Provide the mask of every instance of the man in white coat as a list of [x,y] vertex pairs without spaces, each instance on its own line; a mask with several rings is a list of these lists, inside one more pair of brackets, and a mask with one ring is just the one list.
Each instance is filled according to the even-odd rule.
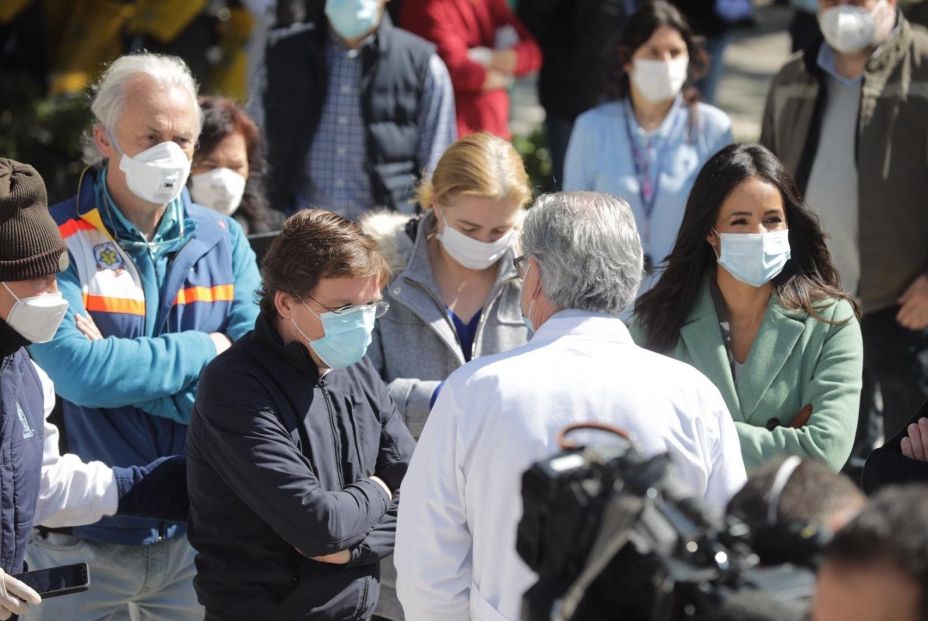
[[746,478],[735,428],[718,389],[694,368],[636,346],[618,315],[634,298],[642,274],[643,253],[629,205],[610,195],[586,191],[542,195],[528,212],[522,234],[522,310],[535,333],[528,344],[509,352],[476,360],[455,371],[445,383],[427,421],[404,482],[395,549],[397,589],[407,621],[496,621],[520,619],[521,596],[537,579],[515,552],[515,534],[521,514],[521,475],[533,462],[555,453],[557,432],[573,422],[602,421],[623,428],[646,456],[668,451],[683,482],[710,505],[721,509]]

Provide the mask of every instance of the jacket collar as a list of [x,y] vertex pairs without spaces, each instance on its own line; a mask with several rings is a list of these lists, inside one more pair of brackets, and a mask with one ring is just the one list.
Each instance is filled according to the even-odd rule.
[[306,376],[309,381],[315,382],[320,376],[319,369],[305,345],[299,342],[284,343],[275,325],[275,320],[266,316],[262,311],[258,316],[255,325],[255,338],[273,353],[277,357],[284,360],[299,373]]
[[603,313],[592,312],[573,309],[560,310],[550,317],[540,326],[530,340],[533,343],[553,341],[566,336],[581,336],[592,337],[599,341],[604,341],[623,344],[633,344],[632,338],[623,321],[616,316]]
[[[127,228],[128,222],[112,200],[105,185],[105,168],[99,169],[88,168],[81,175],[75,208],[77,216],[112,239],[116,240],[133,235]],[[178,229],[186,231],[185,240],[196,234],[196,222],[188,215],[191,201],[186,187],[177,199],[168,208],[159,226],[159,234],[174,234],[168,229]],[[178,246],[182,245],[183,240],[179,240]]]
[[749,355],[738,375],[737,381],[733,378],[726,347],[723,342],[719,321],[712,298],[707,277],[695,304],[681,330],[681,338],[686,346],[695,367],[712,380],[723,396],[732,414],[744,421],[750,420],[763,396],[781,370],[804,330],[805,324],[799,314],[784,309],[779,303],[776,295],[771,295],[765,314]]

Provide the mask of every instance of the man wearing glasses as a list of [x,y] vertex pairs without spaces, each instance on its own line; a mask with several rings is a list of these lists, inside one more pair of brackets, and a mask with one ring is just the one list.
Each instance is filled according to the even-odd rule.
[[208,621],[239,619],[370,619],[379,594],[379,561],[393,552],[399,489],[415,444],[373,365],[364,357],[376,319],[389,309],[379,293],[389,279],[389,268],[376,243],[352,222],[334,213],[310,209],[291,216],[265,256],[259,315],[255,329],[207,367],[201,380],[187,441],[190,506],[190,542],[198,550],[196,588]]

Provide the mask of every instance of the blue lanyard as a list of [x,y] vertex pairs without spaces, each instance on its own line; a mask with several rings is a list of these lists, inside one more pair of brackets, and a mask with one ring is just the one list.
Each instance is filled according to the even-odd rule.
[[652,188],[651,172],[648,154],[650,143],[644,148],[639,147],[632,124],[637,125],[630,102],[627,97],[623,103],[625,114],[625,126],[632,155],[632,159],[639,188],[639,197],[647,219],[650,220],[659,190],[661,172],[664,170],[669,151],[668,147],[672,138],[676,135],[680,121],[683,116],[679,114],[678,103],[674,103],[668,114],[677,115],[667,135],[662,138],[656,147],[657,155],[655,159],[656,167]]

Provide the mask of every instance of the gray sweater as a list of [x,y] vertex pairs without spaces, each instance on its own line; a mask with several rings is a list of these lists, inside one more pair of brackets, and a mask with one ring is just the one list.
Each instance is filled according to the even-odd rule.
[[[404,229],[403,222],[396,220],[390,230],[372,231],[369,225],[365,227],[381,244],[388,256],[394,254],[393,263],[403,259],[405,266],[384,292],[384,299],[391,303],[389,312],[377,321],[368,355],[381,375],[413,435],[418,438],[428,416],[431,396],[437,386],[465,362],[465,356],[434,279],[428,255],[427,236],[434,228],[435,218],[431,211],[419,220],[414,242]],[[482,312],[475,337],[471,359],[508,350],[523,344],[528,340],[528,330],[522,322],[519,301],[521,283],[513,264],[514,252],[511,248],[499,261],[497,278]]]

